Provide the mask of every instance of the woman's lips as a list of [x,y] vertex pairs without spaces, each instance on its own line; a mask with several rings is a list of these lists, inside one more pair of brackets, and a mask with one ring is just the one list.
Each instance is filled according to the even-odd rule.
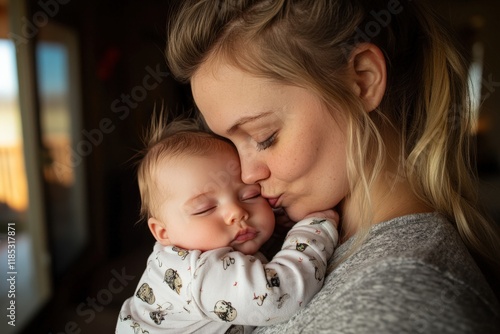
[[267,198],[268,201],[271,206],[271,207],[275,208],[278,207],[278,203],[281,196],[277,196],[279,197],[269,198]]

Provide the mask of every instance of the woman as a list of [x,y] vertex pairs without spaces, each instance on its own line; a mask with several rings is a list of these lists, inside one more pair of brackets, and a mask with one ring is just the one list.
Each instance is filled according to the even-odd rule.
[[240,155],[244,183],[260,183],[263,194],[274,207],[284,208],[292,220],[301,220],[308,210],[317,211],[335,207],[341,214],[341,236],[343,241],[331,261],[325,287],[307,306],[286,324],[257,329],[258,333],[379,332],[499,332],[499,304],[478,266],[495,283],[498,279],[500,238],[497,227],[479,212],[470,149],[472,119],[468,102],[465,66],[434,14],[420,1],[329,0],[216,1],[185,1],[170,27],[167,57],[171,71],[179,80],[190,82],[196,104],[210,129],[234,142]]

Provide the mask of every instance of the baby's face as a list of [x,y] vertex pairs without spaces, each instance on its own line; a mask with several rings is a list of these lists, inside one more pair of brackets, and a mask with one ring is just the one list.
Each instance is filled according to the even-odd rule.
[[168,194],[160,206],[159,217],[154,217],[165,224],[169,241],[173,245],[187,249],[195,249],[204,251],[227,246],[231,246],[236,250],[246,254],[254,254],[272,234],[275,221],[273,212],[267,201],[260,194],[260,188],[258,184],[249,185],[242,183],[239,160],[236,152],[228,146],[227,150],[203,156],[185,156],[175,157],[161,163],[158,169],[157,182],[161,193]]

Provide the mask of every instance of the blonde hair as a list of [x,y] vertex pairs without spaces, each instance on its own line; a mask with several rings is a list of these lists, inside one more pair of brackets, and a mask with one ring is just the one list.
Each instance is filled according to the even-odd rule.
[[[407,181],[418,198],[454,223],[463,241],[479,262],[485,262],[498,273],[500,248],[500,238],[497,227],[482,214],[479,207],[472,149],[472,115],[468,96],[466,67],[451,39],[434,14],[420,1],[401,1],[400,8],[393,2],[378,0],[253,0],[229,1],[187,0],[183,5],[169,29],[169,42],[167,48],[167,60],[171,71],[181,81],[188,82],[203,62],[210,61],[223,61],[256,75],[305,88],[317,94],[330,109],[344,110],[348,126],[347,169],[352,192],[356,186],[362,189],[362,197],[356,199],[359,209],[364,214],[359,241],[364,239],[372,223],[373,211],[369,188],[387,171],[384,167],[389,155],[388,148],[389,134],[400,138],[397,156],[398,171],[392,182],[398,182],[399,176]],[[352,50],[362,42],[374,43],[384,54],[387,66],[387,90],[381,103],[375,112],[366,113],[359,99],[346,84],[344,72]]]
[[178,119],[168,122],[161,114],[158,118],[155,114],[144,139],[144,149],[139,153],[140,159],[138,162],[138,182],[141,200],[140,216],[141,220],[145,220],[156,215],[159,203],[168,195],[164,193],[160,194],[156,183],[156,177],[159,165],[168,158],[183,156],[204,156],[225,150],[229,147],[235,150],[231,142],[208,131],[200,120],[194,118]]

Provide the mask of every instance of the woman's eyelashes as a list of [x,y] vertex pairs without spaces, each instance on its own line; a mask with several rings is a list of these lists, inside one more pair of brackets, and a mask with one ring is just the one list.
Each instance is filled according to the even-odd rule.
[[259,192],[254,192],[246,194],[241,197],[241,201],[245,201],[250,200],[257,198],[261,196],[261,193]]
[[273,134],[263,141],[257,143],[256,145],[257,151],[261,151],[266,149],[273,145],[275,143],[277,135],[277,132],[274,132]]

